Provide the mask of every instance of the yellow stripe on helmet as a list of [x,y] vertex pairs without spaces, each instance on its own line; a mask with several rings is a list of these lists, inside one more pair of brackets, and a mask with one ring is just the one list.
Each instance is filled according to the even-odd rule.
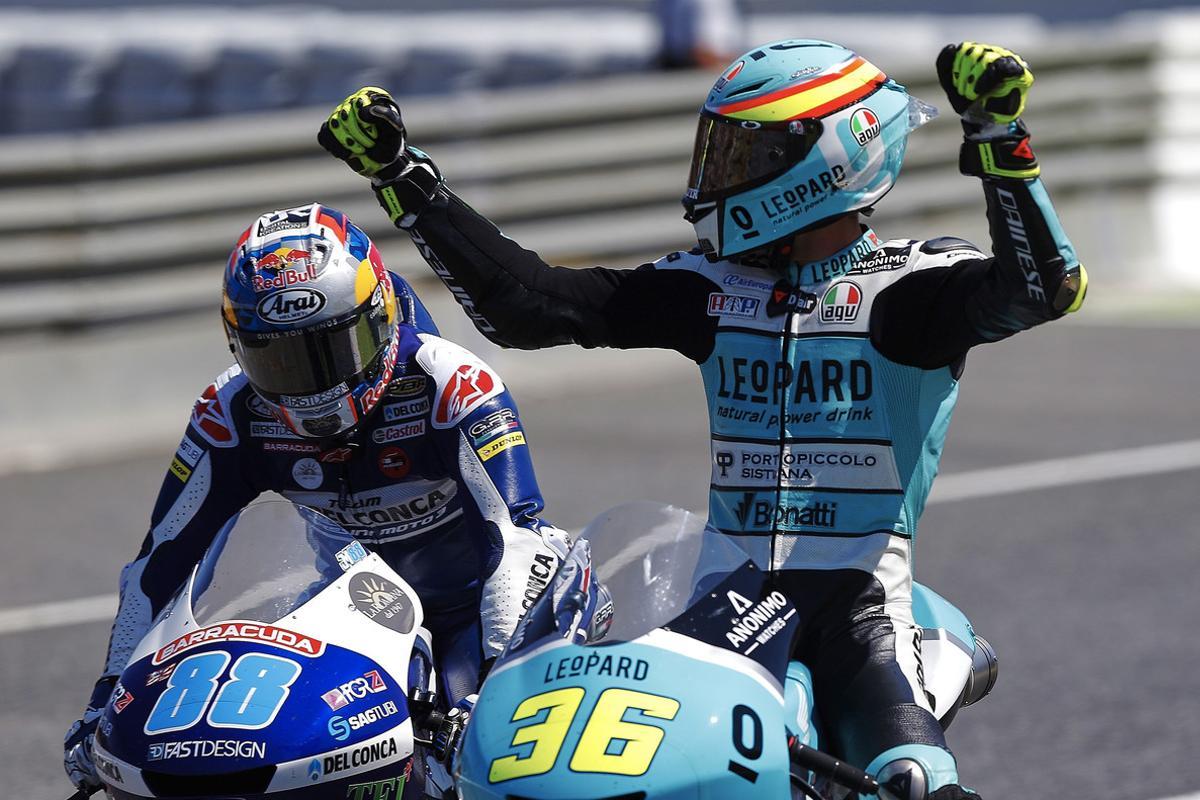
[[852,96],[865,86],[885,79],[884,73],[872,64],[864,60],[859,66],[835,80],[759,106],[727,114],[731,118],[764,122],[788,120],[807,115],[844,97]]
[[369,259],[363,258],[358,267],[355,283],[355,304],[360,305],[368,300],[379,283],[375,270]]

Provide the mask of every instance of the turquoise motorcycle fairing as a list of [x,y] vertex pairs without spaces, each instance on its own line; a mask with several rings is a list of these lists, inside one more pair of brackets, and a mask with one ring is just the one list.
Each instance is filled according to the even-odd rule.
[[531,608],[484,685],[460,754],[457,785],[463,798],[537,798],[571,800],[646,796],[675,800],[758,795],[788,797],[789,781],[784,685],[792,636],[799,626],[794,605],[768,585],[765,575],[722,535],[705,531],[704,519],[679,510],[641,502],[612,510],[586,529],[541,599]]
[[[817,749],[820,743],[809,670],[789,657],[800,622],[795,607],[729,538],[706,527],[704,518],[653,503],[633,503],[608,511],[585,529],[543,594],[526,614],[483,686],[455,768],[458,792],[464,800],[678,800],[741,797],[795,798],[800,796],[790,777],[789,741]],[[972,657],[976,639],[964,615],[937,594],[918,585],[914,589],[914,616],[924,629],[923,646],[939,656],[926,662],[937,713],[946,723],[971,691]]]

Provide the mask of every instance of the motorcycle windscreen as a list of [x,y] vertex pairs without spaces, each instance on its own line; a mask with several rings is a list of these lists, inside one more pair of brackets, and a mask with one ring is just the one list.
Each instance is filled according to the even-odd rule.
[[366,556],[366,551],[345,529],[314,511],[282,500],[266,500],[252,504],[230,519],[216,536],[198,567],[192,591],[192,612],[195,620],[201,626],[233,619],[273,623],[293,612],[343,574],[348,565]]
[[792,637],[798,626],[796,610],[732,539],[706,527],[704,519],[684,511],[642,501],[608,511],[585,529],[547,588],[520,623],[508,647],[487,678],[463,740],[456,787],[463,800],[534,797],[550,800],[626,798],[788,797],[788,766],[782,686]]
[[570,640],[578,644],[632,640],[670,621],[685,610],[696,586],[706,574],[723,574],[737,569],[747,557],[724,537],[706,531],[704,520],[684,510],[647,502],[623,505],[602,514],[587,526],[539,599],[521,621],[503,658],[526,650],[548,637]]

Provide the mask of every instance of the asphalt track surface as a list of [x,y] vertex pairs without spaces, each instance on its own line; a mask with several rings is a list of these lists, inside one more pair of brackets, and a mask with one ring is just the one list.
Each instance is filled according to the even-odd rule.
[[[1200,468],[1151,475],[1070,482],[1062,486],[936,503],[925,514],[917,546],[918,576],[959,604],[1000,653],[1001,675],[994,695],[961,713],[948,734],[965,778],[987,798],[1164,798],[1193,792],[1200,783],[1200,695],[1196,679],[1200,642],[1194,631],[1200,604]],[[1200,328],[1108,327],[1062,323],[971,354],[942,474],[1200,438]],[[702,509],[708,476],[704,405],[697,375],[683,363],[646,388],[613,379],[605,389],[534,395],[521,408],[553,520],[575,528],[605,508],[628,499],[649,498]],[[136,550],[172,447],[157,453],[38,474],[15,474],[0,479],[0,610],[113,592],[119,568]],[[0,796],[22,800],[54,800],[70,793],[59,763],[62,733],[79,712],[104,656],[106,621],[0,634]]]

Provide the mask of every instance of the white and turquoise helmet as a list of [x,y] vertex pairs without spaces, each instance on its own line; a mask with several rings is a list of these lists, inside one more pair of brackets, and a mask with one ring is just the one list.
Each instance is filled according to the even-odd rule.
[[873,206],[894,184],[903,160],[908,133],[937,115],[934,108],[910,96],[904,88],[854,52],[826,41],[791,39],[758,47],[733,62],[713,86],[701,111],[687,192],[683,199],[686,219],[693,223],[701,249],[714,258],[730,257],[771,244],[845,213]]

